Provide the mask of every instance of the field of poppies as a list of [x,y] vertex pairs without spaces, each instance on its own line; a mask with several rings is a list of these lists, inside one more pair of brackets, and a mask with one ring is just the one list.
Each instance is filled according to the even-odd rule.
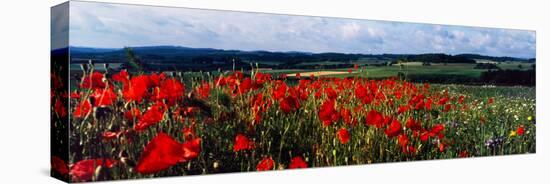
[[52,109],[55,116],[69,118],[69,159],[65,160],[52,154],[52,171],[64,176],[75,182],[105,180],[142,178],[236,172],[277,170],[378,163],[532,153],[536,152],[535,87],[521,87],[442,85],[423,83],[412,83],[394,78],[373,80],[357,76],[338,78],[294,75],[290,76],[265,74],[257,70],[223,72],[215,75],[208,72],[170,72],[150,73],[121,71],[112,73],[91,70],[75,81],[76,87],[70,90],[68,110],[54,102]]

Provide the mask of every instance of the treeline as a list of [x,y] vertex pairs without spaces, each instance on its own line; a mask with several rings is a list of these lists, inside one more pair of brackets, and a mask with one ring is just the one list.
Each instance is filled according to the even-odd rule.
[[427,82],[431,83],[454,84],[481,85],[502,85],[511,86],[515,85],[530,86],[536,86],[536,70],[533,68],[528,70],[488,70],[483,72],[478,78],[474,77],[470,77],[462,75],[446,74],[424,75],[405,75],[399,72],[398,77],[412,82]]
[[408,55],[402,59],[404,60],[402,61],[409,62],[413,62],[432,63],[476,63],[476,61],[467,57],[459,55],[453,56],[454,55],[440,54],[419,54],[417,55]]
[[505,57],[501,57],[487,56],[476,54],[460,54],[455,56],[467,57],[466,58],[474,59],[489,60],[499,62],[513,61],[522,62],[532,62],[532,63],[536,62],[536,59],[534,58],[527,59],[523,58]]
[[[212,70],[233,65],[233,61],[242,61],[242,66],[236,63],[237,67],[246,67],[251,63],[257,63],[264,66],[276,69],[282,69],[291,67],[306,68],[317,68],[321,67],[329,69],[346,66],[355,62],[369,60],[375,63],[381,61],[394,63],[403,62],[421,62],[427,65],[431,63],[476,63],[475,59],[485,59],[499,61],[517,61],[534,62],[534,59],[526,59],[507,57],[495,57],[471,54],[452,55],[440,53],[414,54],[361,54],[339,53],[319,53],[297,52],[244,51],[236,50],[227,50],[207,48],[194,48],[167,46],[154,46],[150,47],[133,47],[132,49],[137,57],[141,58],[143,62],[152,65],[170,65],[178,67],[187,67],[186,64],[203,64],[208,66],[212,66]],[[77,64],[81,60],[86,60],[91,59],[100,62],[114,62],[125,63],[127,54],[125,49],[116,50],[105,50],[78,48],[71,48],[71,57]],[[326,63],[324,64],[314,64],[316,63]]]

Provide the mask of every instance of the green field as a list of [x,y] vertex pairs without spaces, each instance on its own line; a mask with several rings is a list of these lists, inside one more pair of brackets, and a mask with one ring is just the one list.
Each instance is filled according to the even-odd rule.
[[[402,72],[407,75],[455,75],[476,78],[480,76],[482,72],[486,71],[486,69],[474,69],[475,64],[433,64],[429,66],[422,66],[421,63],[415,62],[405,63],[401,65],[396,64],[391,66],[368,66],[362,65],[358,71],[350,74],[329,75],[335,77],[342,77],[359,76],[371,78],[381,78],[395,76],[400,72]],[[321,69],[292,69],[270,70],[263,70],[264,73],[277,74],[287,74],[300,73],[314,71],[347,71],[352,68],[330,69]],[[526,70],[531,68],[531,64],[516,62],[504,62],[496,65],[502,69],[515,69]],[[521,69],[517,66],[522,65]]]

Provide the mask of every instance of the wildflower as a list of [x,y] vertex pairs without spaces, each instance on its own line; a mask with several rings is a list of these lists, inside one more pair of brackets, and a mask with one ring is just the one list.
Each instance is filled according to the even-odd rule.
[[55,171],[62,175],[65,175],[69,173],[66,162],[60,158],[56,156],[52,156],[51,159],[51,168]]
[[148,127],[157,123],[163,120],[165,109],[164,104],[160,103],[156,103],[158,104],[155,104],[151,107],[139,118],[138,122],[135,126],[134,129],[138,131],[140,131],[144,130]]
[[94,100],[93,101],[93,105],[97,107],[109,106],[115,102],[117,98],[117,96],[115,92],[114,92],[112,88],[108,88],[104,89],[95,89],[93,94],[91,94],[91,96]]
[[103,79],[104,79],[104,74],[103,74],[99,72],[93,72],[92,74],[88,76],[84,76],[80,85],[80,88],[93,89],[102,89],[106,87],[106,84]]
[[319,114],[319,118],[322,122],[324,127],[325,127],[339,120],[340,118],[340,114],[336,111],[335,106],[335,100],[333,99],[326,99],[321,106]]
[[461,151],[459,154],[459,157],[462,158],[470,157],[469,156],[469,155],[468,151],[464,150],[465,151]]
[[374,127],[381,128],[384,124],[384,120],[382,114],[377,111],[373,109],[374,110],[369,111],[366,117],[366,124],[372,126],[376,126]]
[[524,134],[525,130],[524,126],[522,125],[518,127],[517,130],[517,134],[520,136]]
[[418,131],[422,129],[422,127],[419,121],[415,121],[411,116],[407,121],[406,123],[406,127],[414,131]]
[[139,109],[137,108],[133,108],[129,110],[124,113],[124,116],[126,120],[130,121],[134,121],[135,119],[139,119],[141,117],[141,113]]
[[291,163],[289,165],[289,169],[290,169],[307,168],[308,166],[306,162],[301,158],[303,157],[297,156],[293,158],[292,157]]
[[399,134],[401,135],[398,135],[398,144],[402,147],[406,147],[409,143],[409,137],[408,139],[407,135],[403,134]]
[[132,78],[129,83],[125,84],[123,87],[123,97],[128,101],[132,101],[141,102],[143,98],[147,95],[147,93],[149,82],[149,78],[145,75],[140,75]]
[[185,87],[179,80],[173,79],[169,79],[162,81],[159,88],[156,88],[155,97],[156,100],[165,99],[167,100],[167,104],[169,105],[173,105],[178,101],[182,99],[183,99],[185,92]]
[[286,83],[282,82],[283,83],[280,83],[278,87],[275,88],[275,90],[273,90],[273,95],[274,99],[281,99],[285,97],[286,95],[287,87]]
[[108,132],[104,132],[102,135],[103,140],[107,141],[110,140],[111,140],[117,137],[118,133],[116,132],[106,131]]
[[236,152],[243,150],[249,150],[253,148],[253,142],[250,141],[249,138],[242,134],[238,134],[235,138],[235,142],[233,147],[233,151]]
[[76,118],[82,118],[86,116],[91,113],[92,107],[89,101],[87,100],[85,100],[81,102],[76,106],[76,108],[73,113],[73,117]]
[[199,98],[204,99],[208,99],[208,98],[210,94],[210,84],[206,82],[203,82],[198,88],[197,86],[196,93],[198,94]]
[[300,105],[297,98],[292,96],[290,96],[283,98],[280,102],[280,106],[281,110],[285,113],[290,113],[290,112],[298,109]]
[[346,128],[342,128],[338,130],[337,135],[337,136],[339,140],[342,144],[347,144],[349,142],[350,138],[350,136],[348,130]]
[[129,75],[127,71],[128,70],[123,70],[118,73],[114,74],[113,75],[112,77],[113,81],[114,81],[126,83],[129,79]]
[[194,139],[186,142],[182,144],[183,150],[183,161],[186,161],[191,160],[197,158],[201,151],[201,138],[196,138]]
[[263,171],[272,170],[274,167],[274,161],[271,157],[267,157],[263,159],[258,163],[257,168],[258,171]]
[[83,160],[79,161],[72,166],[69,174],[72,176],[72,181],[90,181],[93,177],[96,167],[101,166],[107,168],[112,168],[116,163],[116,161],[111,159],[89,159],[87,160]]
[[180,143],[175,140],[170,136],[164,133],[159,133],[147,144],[145,148],[141,154],[139,161],[136,167],[137,172],[143,174],[150,174],[158,172],[167,169],[172,166],[177,164],[177,163],[185,160],[184,154],[185,152]]
[[513,130],[511,130],[509,136],[509,137],[513,137],[517,135],[517,132]]
[[398,120],[393,118],[390,125],[389,126],[385,131],[385,134],[389,137],[394,137],[400,134],[402,130],[401,125]]
[[251,79],[247,77],[248,78],[246,78],[238,85],[238,89],[237,94],[241,95],[246,93],[251,89],[252,83]]

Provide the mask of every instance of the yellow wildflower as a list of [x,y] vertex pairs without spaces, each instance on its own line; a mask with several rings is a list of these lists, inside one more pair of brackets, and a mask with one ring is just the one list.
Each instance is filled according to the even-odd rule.
[[513,130],[511,131],[510,132],[509,137],[513,137],[517,135],[517,132]]

